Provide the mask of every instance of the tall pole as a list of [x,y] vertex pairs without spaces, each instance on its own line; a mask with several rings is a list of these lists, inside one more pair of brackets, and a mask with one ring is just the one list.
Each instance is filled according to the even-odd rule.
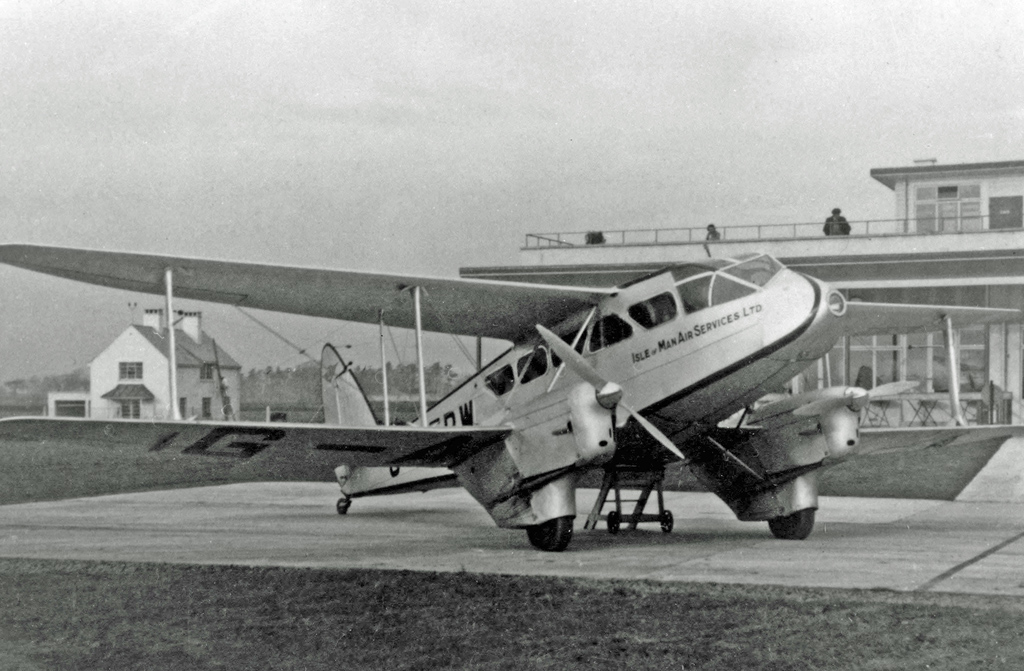
[[419,387],[419,400],[421,424],[424,427],[428,426],[427,413],[425,376],[423,356],[422,335],[421,296],[421,287],[414,285],[413,290],[415,317],[415,325],[417,356],[418,375]]
[[380,339],[380,352],[382,372],[383,399],[384,405],[384,426],[390,426],[390,418],[387,368],[384,327],[383,310],[379,311]]
[[173,293],[173,271],[169,266],[164,272],[165,296],[165,308],[167,317],[168,339],[169,354],[168,359],[169,375],[170,415],[173,420],[180,420],[181,416],[178,405],[176,348],[172,299]]

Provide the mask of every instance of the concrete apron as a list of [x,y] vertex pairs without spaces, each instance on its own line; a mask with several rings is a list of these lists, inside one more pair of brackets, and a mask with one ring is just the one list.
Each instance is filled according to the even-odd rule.
[[1024,504],[822,497],[816,529],[807,541],[780,541],[771,536],[765,523],[740,523],[718,498],[704,493],[666,493],[665,498],[676,519],[675,531],[664,535],[657,524],[642,524],[638,530],[609,535],[603,523],[596,530],[582,531],[583,518],[596,498],[596,490],[580,490],[575,539],[565,553],[544,553],[531,549],[523,531],[496,529],[484,511],[461,489],[356,500],[346,517],[333,512],[338,487],[329,483],[251,483],[0,506],[0,557],[19,557],[272,566],[396,569],[699,582],[711,582],[1024,595]]

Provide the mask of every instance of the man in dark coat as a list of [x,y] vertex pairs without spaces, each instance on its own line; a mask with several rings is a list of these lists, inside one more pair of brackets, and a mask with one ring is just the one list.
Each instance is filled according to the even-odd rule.
[[842,235],[850,235],[851,228],[845,217],[841,216],[841,212],[840,208],[834,208],[830,217],[826,219],[823,229],[825,236]]

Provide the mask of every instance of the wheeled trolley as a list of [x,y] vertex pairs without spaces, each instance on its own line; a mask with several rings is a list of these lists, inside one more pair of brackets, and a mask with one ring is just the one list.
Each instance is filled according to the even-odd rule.
[[[609,533],[617,534],[623,522],[628,523],[629,529],[635,530],[638,524],[644,522],[659,522],[664,533],[672,532],[674,522],[672,513],[664,508],[663,483],[665,473],[664,469],[652,470],[644,470],[619,466],[611,466],[606,468],[601,488],[597,500],[588,517],[584,529],[596,528],[599,521],[606,520]],[[658,514],[643,514],[650,495],[655,490],[657,494]],[[606,514],[602,514],[609,497],[614,491],[614,508]],[[623,489],[638,491],[636,499],[623,499]],[[623,516],[623,504],[636,503],[628,518]]]

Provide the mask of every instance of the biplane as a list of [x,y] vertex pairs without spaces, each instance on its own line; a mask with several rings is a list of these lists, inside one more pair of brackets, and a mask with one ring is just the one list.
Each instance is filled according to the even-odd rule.
[[[674,265],[616,286],[570,286],[384,274],[10,243],[0,246],[0,262],[85,283],[165,296],[169,315],[176,297],[310,316],[414,329],[421,371],[419,417],[414,424],[396,426],[382,423],[340,384],[347,366],[332,347],[325,347],[323,361],[325,424],[181,421],[172,401],[163,420],[102,420],[122,432],[145,425],[148,449],[265,464],[304,464],[312,471],[337,468],[343,492],[337,510],[344,513],[358,496],[454,485],[464,487],[500,527],[525,529],[530,542],[540,550],[561,551],[569,545],[577,515],[575,489],[581,475],[591,470],[622,468],[655,473],[680,460],[743,521],[766,521],[772,534],[781,539],[804,539],[812,532],[818,501],[817,477],[821,469],[878,449],[940,444],[1008,431],[1005,427],[861,428],[861,414],[871,401],[904,390],[903,382],[868,389],[848,386],[829,387],[758,403],[829,352],[841,336],[930,331],[944,331],[952,359],[954,326],[1018,320],[1017,310],[853,302],[823,281],[792,271],[766,253]],[[428,407],[422,380],[422,334],[426,331],[504,340],[510,347],[441,400]],[[0,427],[33,436],[89,432],[98,419],[18,418],[0,421]],[[949,385],[955,408],[957,381]]]

